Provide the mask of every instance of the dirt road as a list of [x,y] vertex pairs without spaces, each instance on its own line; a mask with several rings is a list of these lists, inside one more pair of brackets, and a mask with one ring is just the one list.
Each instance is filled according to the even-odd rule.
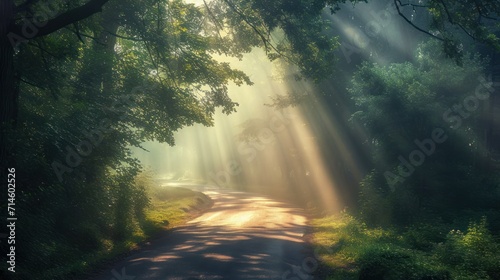
[[306,226],[306,219],[301,211],[286,204],[263,197],[240,192],[222,191],[209,191],[204,192],[214,200],[214,206],[201,216],[191,221],[186,225],[154,241],[144,249],[132,255],[103,272],[96,280],[140,280],[181,279],[185,280],[206,279],[313,279],[302,271],[298,271],[306,258],[306,246],[302,239]]

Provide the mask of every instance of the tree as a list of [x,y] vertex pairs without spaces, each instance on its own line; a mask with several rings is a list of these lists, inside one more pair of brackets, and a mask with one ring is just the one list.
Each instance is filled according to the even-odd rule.
[[57,278],[53,267],[68,265],[76,256],[97,250],[103,246],[102,239],[118,242],[132,234],[146,202],[144,190],[132,182],[140,169],[136,160],[131,158],[129,147],[139,145],[147,139],[155,139],[174,144],[173,133],[181,127],[195,123],[212,124],[211,116],[218,106],[229,114],[237,104],[227,98],[227,82],[250,83],[248,77],[241,72],[230,68],[228,64],[218,62],[210,55],[219,48],[200,23],[204,15],[197,7],[177,1],[153,1],[139,5],[132,1],[119,3],[109,2],[100,14],[45,37],[40,37],[17,47],[12,63],[16,66],[21,95],[15,129],[16,137],[11,138],[12,156],[16,161],[18,172],[18,204],[25,206],[17,213],[24,217],[24,230],[19,232],[19,259],[40,266],[33,266],[18,275],[27,279],[41,267],[48,268],[41,278],[52,279]]
[[16,76],[16,71],[14,65],[15,47],[28,40],[42,37],[55,32],[69,25],[91,16],[101,10],[102,6],[108,2],[108,0],[92,0],[79,6],[69,8],[64,12],[54,17],[50,17],[49,13],[53,13],[55,11],[47,10],[48,6],[45,6],[45,10],[36,10],[39,3],[35,1],[28,0],[21,4],[16,5],[13,0],[1,1],[0,24],[0,89],[1,93],[0,102],[0,124],[2,137],[0,141],[0,157],[2,173],[8,164],[12,164],[13,158],[7,154],[8,137],[13,131],[16,125],[17,121],[19,90],[19,77]]
[[[298,63],[309,77],[325,75],[331,67],[333,41],[320,34],[321,29],[320,14],[324,4],[331,4],[336,2],[315,3],[311,8],[308,1],[300,2],[298,6],[279,3],[271,12],[265,3],[256,1],[250,5],[243,3],[235,3],[228,1],[214,2],[216,12],[207,5],[207,17],[211,19],[214,28],[218,30],[229,28],[234,31],[221,40],[212,39],[219,46],[215,47],[218,52],[237,56],[255,46],[264,45],[267,51],[274,50],[268,55],[273,59],[286,56],[289,60]],[[1,52],[0,66],[2,73],[0,80],[0,88],[2,89],[0,119],[2,126],[2,139],[0,143],[0,154],[4,165],[8,162],[12,163],[13,157],[7,155],[8,136],[15,132],[17,118],[19,91],[19,84],[22,80],[14,66],[15,49],[30,40],[30,46],[37,40],[67,27],[82,41],[82,37],[89,36],[81,32],[82,27],[79,22],[101,11],[107,0],[93,0],[86,2],[67,4],[59,1],[49,5],[30,0],[17,4],[14,0],[2,1],[2,22],[0,22]],[[134,4],[126,4],[119,7],[115,5],[115,17],[106,17],[102,24],[106,25],[102,34],[96,34],[95,41],[112,39],[119,25],[114,21],[124,17],[134,24],[128,24],[123,30],[129,36],[147,44],[150,52],[148,59],[154,64],[163,59],[173,59],[162,57],[161,47],[173,43],[160,36],[161,26],[143,26],[145,18],[140,18],[141,13],[134,11],[142,5]],[[289,46],[282,40],[276,47],[271,45],[270,33],[278,27],[283,28],[291,43],[292,56],[286,54]],[[160,23],[159,18],[164,8],[161,1],[150,1],[149,6],[158,8],[149,10],[149,19]],[[225,104],[234,107],[229,100],[221,95],[209,97],[214,106]],[[280,10],[285,7],[277,21],[272,19],[269,15]],[[188,59],[199,59],[203,61],[209,58],[191,56],[175,62],[184,63]],[[106,42],[108,49],[114,45],[112,41]],[[306,17],[299,14],[307,7]],[[225,66],[221,70],[227,72],[229,67]],[[185,69],[179,64],[176,70]],[[235,80],[242,77],[241,72],[238,77],[234,76]],[[216,69],[205,68],[205,72]],[[183,22],[191,25],[197,22]],[[197,23],[207,22],[200,19]],[[223,27],[221,22],[228,22]],[[225,88],[217,88],[219,92]],[[250,9],[255,9],[249,15]],[[181,47],[177,52],[183,52]],[[203,65],[199,60],[198,65]],[[230,107],[225,108],[230,111]]]
[[[456,59],[460,64],[460,59],[463,53],[466,38],[456,34],[463,34],[474,41],[488,44],[500,52],[500,40],[498,37],[498,33],[500,25],[500,4],[494,0],[468,1],[437,0],[419,1],[415,3],[408,1],[393,0],[398,13],[406,22],[418,30],[442,42],[443,51],[447,56]],[[430,16],[430,21],[422,24],[414,22],[409,15],[418,11],[419,14]]]
[[380,221],[380,217],[389,218],[386,222],[408,223],[423,211],[436,211],[441,214],[447,209],[451,209],[492,207],[498,198],[486,198],[496,189],[495,179],[490,176],[488,170],[478,163],[484,160],[484,142],[482,130],[478,125],[481,115],[480,106],[485,106],[491,89],[491,84],[484,83],[483,67],[488,63],[477,55],[464,55],[464,67],[457,66],[454,62],[447,60],[444,53],[439,51],[439,45],[435,39],[420,46],[416,54],[416,63],[395,63],[387,66],[365,63],[354,76],[349,91],[357,106],[357,110],[351,118],[365,127],[369,134],[366,144],[372,148],[374,171],[362,181],[362,210],[371,222]]

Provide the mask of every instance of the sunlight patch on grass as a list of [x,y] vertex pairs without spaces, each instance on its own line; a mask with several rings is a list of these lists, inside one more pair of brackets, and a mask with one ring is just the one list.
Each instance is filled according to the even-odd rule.
[[193,217],[193,212],[196,212],[210,205],[210,200],[206,195],[187,189],[179,187],[156,187],[152,192],[151,205],[146,211],[145,215],[148,226],[146,227],[145,231],[149,234],[156,232],[159,230],[172,228],[183,224]]
[[464,232],[448,229],[449,233],[445,235],[439,234],[444,226],[430,224],[414,226],[406,229],[400,229],[370,228],[349,214],[344,212],[337,215],[313,220],[312,224],[314,231],[312,241],[319,258],[332,272],[328,279],[412,279],[416,280],[425,279],[445,280],[450,279],[467,279],[471,280],[488,279],[499,279],[500,273],[500,247],[486,227],[486,221],[472,222]]

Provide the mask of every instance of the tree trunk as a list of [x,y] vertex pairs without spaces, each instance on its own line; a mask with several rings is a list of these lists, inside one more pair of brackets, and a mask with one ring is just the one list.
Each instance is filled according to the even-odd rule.
[[11,166],[13,159],[8,153],[8,141],[15,126],[17,118],[17,103],[18,89],[16,79],[14,75],[14,69],[13,65],[14,55],[14,50],[7,36],[11,26],[13,25],[14,11],[14,6],[12,1],[0,1],[0,96],[1,100],[0,105],[0,156],[1,172],[4,172],[7,166],[14,167]]

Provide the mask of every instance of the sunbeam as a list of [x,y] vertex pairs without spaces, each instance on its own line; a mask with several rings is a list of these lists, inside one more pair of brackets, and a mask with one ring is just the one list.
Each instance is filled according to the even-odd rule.
[[[134,149],[135,153],[144,164],[151,167],[165,183],[206,183],[221,188],[233,188],[253,192],[262,193],[331,211],[342,209],[343,205],[336,193],[336,183],[322,155],[320,144],[311,128],[311,124],[323,121],[331,134],[335,128],[323,106],[317,102],[312,94],[308,98],[313,103],[316,114],[305,113],[306,109],[301,106],[279,109],[269,106],[274,95],[288,95],[290,91],[312,92],[311,86],[305,81],[289,81],[277,78],[283,70],[267,60],[264,51],[255,50],[240,61],[236,59],[219,58],[231,63],[232,67],[245,71],[256,84],[249,86],[229,86],[229,96],[240,105],[237,112],[228,116],[219,112],[214,116],[214,127],[205,127],[197,125],[183,129],[175,134],[177,145],[172,147],[152,142],[143,144],[149,152]],[[334,137],[335,141],[332,145],[339,145],[340,156],[349,160],[349,156],[341,137]]]

